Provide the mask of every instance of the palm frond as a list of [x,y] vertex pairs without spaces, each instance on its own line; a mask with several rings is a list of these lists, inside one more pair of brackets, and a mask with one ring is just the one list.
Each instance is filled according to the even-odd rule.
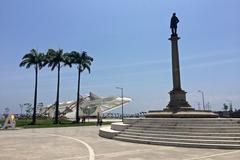
[[35,64],[30,63],[27,63],[26,66],[27,69],[31,67],[31,66]]
[[87,69],[90,75],[91,70],[89,65],[84,65],[83,68],[83,70]]
[[22,59],[33,59],[34,57],[35,56],[31,53],[27,53],[29,54],[25,54]]
[[51,70],[53,71],[56,67],[58,64],[59,63],[52,63]]
[[28,62],[25,58],[19,65],[21,67],[25,66]]

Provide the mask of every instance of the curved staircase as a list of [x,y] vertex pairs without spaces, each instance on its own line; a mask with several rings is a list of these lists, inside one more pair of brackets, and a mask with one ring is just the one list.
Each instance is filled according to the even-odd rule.
[[[130,142],[150,144],[163,145],[172,146],[193,147],[230,149],[240,149],[240,119],[229,119],[207,118],[145,118],[141,119],[125,119],[124,124],[120,123],[113,123],[111,129],[107,131],[118,131],[111,137],[107,137],[100,133],[99,134],[104,137],[108,138],[112,138],[118,140]],[[125,125],[122,129],[121,125]]]

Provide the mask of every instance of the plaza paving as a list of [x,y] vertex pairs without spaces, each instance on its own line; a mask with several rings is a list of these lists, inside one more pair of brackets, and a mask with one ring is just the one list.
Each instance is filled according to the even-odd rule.
[[98,136],[99,127],[95,126],[88,127],[78,127],[56,128],[34,129],[24,129],[0,131],[0,160],[76,160],[240,160],[240,150],[231,150],[209,149],[185,148],[139,144],[124,142],[102,138]]

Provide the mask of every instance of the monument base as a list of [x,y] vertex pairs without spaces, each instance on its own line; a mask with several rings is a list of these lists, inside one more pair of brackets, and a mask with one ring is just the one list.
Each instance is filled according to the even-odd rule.
[[195,110],[191,111],[183,111],[175,112],[167,111],[155,110],[151,110],[153,111],[149,111],[145,116],[147,118],[217,118],[218,116],[218,115],[210,111],[199,111]]
[[170,91],[169,93],[170,97],[170,101],[166,108],[165,107],[164,111],[171,112],[188,111],[194,111],[194,110],[189,104],[186,100],[186,93],[188,92],[184,92],[186,91],[180,89],[178,90],[175,89],[175,90]]

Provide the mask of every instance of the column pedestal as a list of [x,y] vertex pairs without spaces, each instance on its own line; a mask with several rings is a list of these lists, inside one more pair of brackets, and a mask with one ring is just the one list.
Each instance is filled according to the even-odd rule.
[[173,90],[169,92],[170,96],[170,101],[166,108],[163,110],[166,111],[176,112],[183,111],[192,111],[194,110],[189,104],[186,100],[186,93],[188,93],[182,90]]

